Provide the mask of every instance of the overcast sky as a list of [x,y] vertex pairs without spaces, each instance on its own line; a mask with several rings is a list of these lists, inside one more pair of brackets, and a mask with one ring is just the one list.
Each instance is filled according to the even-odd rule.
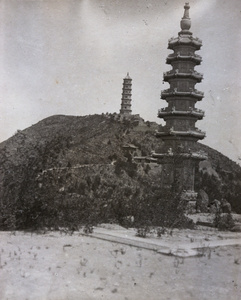
[[[172,52],[167,49],[168,39],[177,35],[180,30],[180,21],[183,15],[185,0],[35,0],[0,0],[0,141],[7,139],[19,129],[23,129],[49,116],[57,114],[75,115],[100,114],[104,112],[119,112],[120,107],[123,77],[129,72],[133,80],[132,110],[134,114],[139,114],[146,120],[161,122],[157,117],[158,109],[166,106],[166,102],[160,99],[160,92],[170,85],[162,83],[163,72],[169,70],[170,66],[165,64],[165,58]],[[203,41],[203,47],[197,53],[203,57],[202,65],[195,68],[204,74],[204,81],[195,87],[205,93],[205,98],[195,106],[206,111],[205,119],[196,123],[198,127],[206,132],[207,136],[203,142],[237,161],[241,154],[241,141],[240,137],[241,123],[241,0],[192,0],[190,2],[191,32]]]

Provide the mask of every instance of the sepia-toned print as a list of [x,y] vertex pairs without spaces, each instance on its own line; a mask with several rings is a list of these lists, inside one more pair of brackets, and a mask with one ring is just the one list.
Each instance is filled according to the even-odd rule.
[[241,62],[240,49],[241,1],[194,0],[189,2],[161,0],[67,0],[0,0],[0,91],[1,95],[0,108],[0,300],[90,300],[94,299],[139,300],[178,300],[241,299],[241,186],[240,101],[241,89],[240,78]]

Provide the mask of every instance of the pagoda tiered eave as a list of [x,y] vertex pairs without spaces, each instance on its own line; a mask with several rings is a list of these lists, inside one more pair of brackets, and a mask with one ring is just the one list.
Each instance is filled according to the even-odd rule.
[[127,96],[131,97],[132,95],[132,93],[127,93],[123,92],[122,95],[123,96]]
[[198,129],[193,130],[179,131],[171,129],[163,131],[158,131],[155,133],[156,137],[191,137],[199,139],[204,139],[206,135],[206,133]]
[[204,93],[195,89],[194,90],[186,91],[180,91],[176,90],[166,89],[161,92],[161,98],[165,100],[166,99],[170,97],[184,97],[195,98],[200,101],[204,96]]
[[191,46],[198,50],[200,49],[202,45],[202,41],[198,38],[194,38],[191,34],[190,32],[183,34],[180,32],[178,37],[174,38],[173,36],[168,42],[168,49],[173,49],[180,45]]
[[158,111],[158,117],[162,118],[175,116],[194,117],[200,120],[204,117],[205,114],[204,111],[203,111],[199,109],[193,109],[182,111],[173,109],[171,110],[167,108],[163,108],[159,110]]
[[126,109],[120,109],[120,113],[123,114],[129,114],[133,111],[130,109],[124,108]]
[[171,53],[173,54],[169,54],[166,60],[167,65],[168,64],[170,64],[174,61],[180,60],[185,61],[192,61],[196,63],[196,65],[199,65],[202,61],[202,57],[200,55],[194,54],[186,55],[182,55],[178,53]]
[[169,81],[170,79],[183,78],[190,78],[196,80],[197,82],[201,82],[203,78],[203,74],[198,72],[194,70],[192,70],[189,72],[184,73],[177,70],[173,70],[163,73],[164,82],[165,81]]

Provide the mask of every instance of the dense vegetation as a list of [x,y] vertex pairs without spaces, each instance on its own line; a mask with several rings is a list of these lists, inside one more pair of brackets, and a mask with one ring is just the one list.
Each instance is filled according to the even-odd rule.
[[[190,226],[183,213],[184,208],[174,187],[171,193],[160,188],[160,180],[161,166],[155,166],[151,164],[137,164],[131,161],[130,154],[123,149],[123,145],[131,144],[137,147],[135,155],[147,155],[153,150],[157,150],[162,147],[162,141],[156,140],[154,133],[158,125],[146,122],[136,117],[127,121],[119,121],[117,115],[95,115],[83,117],[55,116],[46,119],[22,131],[18,131],[12,138],[0,144],[0,229],[35,229],[45,227],[71,227],[76,228],[82,224],[100,222],[117,222],[124,225],[128,225],[130,215],[134,217],[136,225],[149,222],[153,225],[166,226]],[[229,201],[236,212],[241,213],[241,208],[239,197],[241,190],[241,172],[239,166],[218,152],[206,146],[198,144],[197,148],[208,152],[209,160],[197,169],[196,189],[204,189],[212,200],[224,198]]]

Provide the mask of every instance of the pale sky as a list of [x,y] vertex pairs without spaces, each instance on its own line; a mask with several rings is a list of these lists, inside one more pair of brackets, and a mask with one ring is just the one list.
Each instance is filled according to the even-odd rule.
[[[132,111],[147,120],[161,122],[157,117],[157,110],[166,106],[166,102],[160,99],[160,91],[169,87],[168,83],[162,84],[163,73],[171,68],[165,61],[168,54],[172,53],[167,47],[169,38],[176,36],[180,30],[180,21],[183,15],[185,0],[0,0],[0,142],[15,134],[17,129],[24,129],[49,116],[57,114],[82,115],[119,112],[123,79],[129,71],[133,81]],[[195,68],[204,75],[204,81],[195,87],[205,93],[204,99],[195,106],[205,111],[205,118],[197,123],[197,127],[207,132],[207,137],[202,141],[236,161],[241,157],[241,141],[240,137],[241,119],[241,0],[192,0],[190,1],[191,32],[203,41],[203,47],[196,53],[203,57],[202,65]]]

